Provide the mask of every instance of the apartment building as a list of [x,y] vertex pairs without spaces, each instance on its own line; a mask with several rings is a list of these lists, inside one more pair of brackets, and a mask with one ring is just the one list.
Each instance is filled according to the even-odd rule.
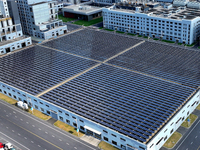
[[58,17],[58,12],[57,1],[53,1],[49,0],[48,1],[38,0],[17,0],[18,9],[19,9],[20,18],[22,25],[23,32],[24,34],[40,38],[44,39],[48,39],[59,35],[65,34],[67,31],[67,26],[63,24],[62,20],[59,20]]

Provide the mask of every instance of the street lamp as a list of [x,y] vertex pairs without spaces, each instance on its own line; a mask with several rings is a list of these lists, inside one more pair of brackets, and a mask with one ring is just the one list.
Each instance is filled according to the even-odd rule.
[[79,131],[77,118],[75,119],[76,121],[77,128],[78,136],[79,138]]

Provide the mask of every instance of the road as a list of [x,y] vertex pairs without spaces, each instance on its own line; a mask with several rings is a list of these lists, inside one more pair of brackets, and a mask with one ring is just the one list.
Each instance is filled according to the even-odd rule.
[[33,150],[38,149],[36,150],[52,149],[79,150],[96,150],[97,148],[79,139],[79,138],[72,135],[59,129],[52,125],[20,109],[1,100],[0,101],[0,135],[7,140],[11,141],[13,144],[20,148],[24,150],[27,149]]

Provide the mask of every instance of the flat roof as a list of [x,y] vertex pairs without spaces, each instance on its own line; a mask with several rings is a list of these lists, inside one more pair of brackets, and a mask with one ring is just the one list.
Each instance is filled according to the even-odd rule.
[[60,86],[39,97],[52,103],[86,118],[116,131],[127,136],[143,143],[147,142],[151,137],[153,133],[157,132],[166,122],[189,97],[196,89],[174,83],[144,75],[108,65],[102,64],[102,65]]

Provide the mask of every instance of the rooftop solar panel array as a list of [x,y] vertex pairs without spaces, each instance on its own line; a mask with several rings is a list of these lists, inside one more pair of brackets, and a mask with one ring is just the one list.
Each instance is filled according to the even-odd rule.
[[0,81],[5,83],[16,87],[26,92],[30,93],[34,95],[39,93],[64,80],[74,75],[79,73],[88,68],[96,64],[96,62],[86,59],[80,57],[74,56],[61,52],[38,46],[32,47],[4,57],[0,58]]
[[144,42],[146,43],[140,45],[113,59],[108,62],[108,63],[116,65],[122,67],[145,73],[151,75],[155,76],[172,81],[185,85],[196,88],[200,85],[200,51],[190,50],[178,47],[173,47],[173,46],[155,43],[149,42]]
[[104,64],[76,78],[41,96],[40,98],[46,100],[82,116],[107,127],[141,142],[146,142],[149,137],[158,129],[195,90],[195,89],[147,76]]
[[142,41],[143,40],[139,40],[123,36],[116,35],[111,33],[97,31],[89,29],[84,29],[73,33],[54,40],[44,43],[45,46],[55,48],[64,51],[69,52],[74,54],[101,61],[105,60],[122,51]]

